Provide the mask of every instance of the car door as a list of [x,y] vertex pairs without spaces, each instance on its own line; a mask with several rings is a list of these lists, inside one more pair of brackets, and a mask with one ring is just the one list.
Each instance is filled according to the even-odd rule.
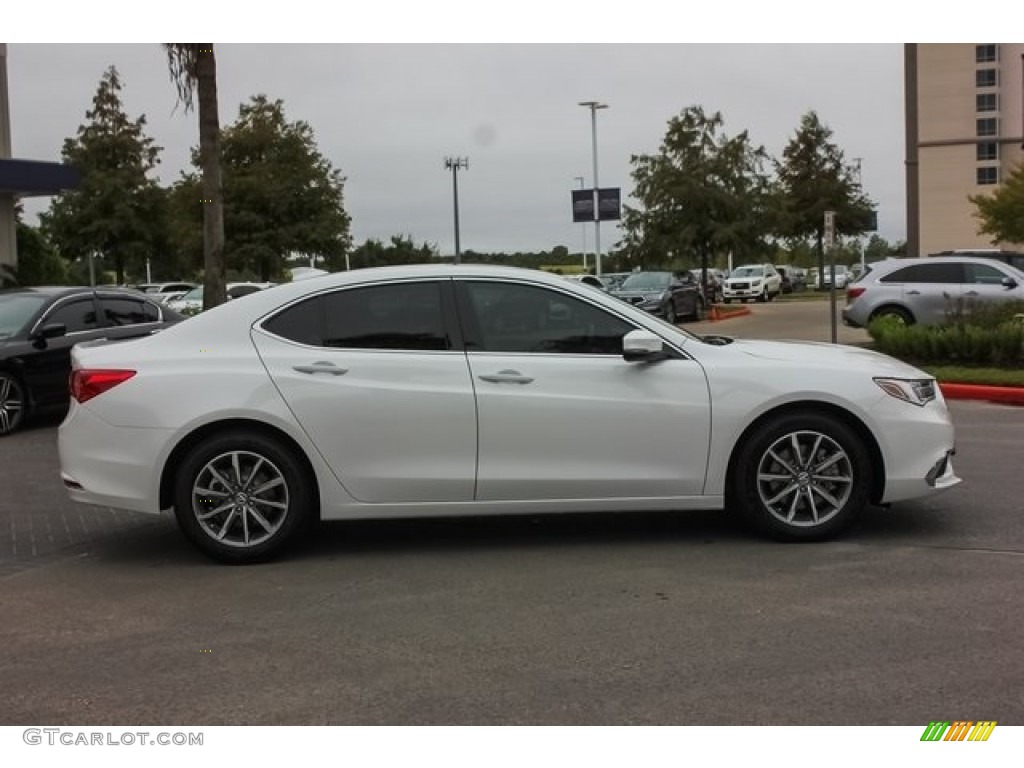
[[910,265],[879,278],[879,284],[898,287],[900,291],[900,300],[911,312],[917,322],[927,325],[936,325],[944,323],[949,313],[956,310],[960,297],[963,278],[963,269],[961,264],[954,262],[937,262],[931,263],[919,263]]
[[697,495],[703,493],[711,419],[707,381],[698,363],[681,355],[655,363],[633,364],[622,359],[622,337],[637,326],[605,308],[549,286],[507,280],[467,279],[456,282],[469,366],[475,387],[479,429],[479,452],[476,499],[490,500],[651,498]]
[[473,498],[476,467],[476,404],[451,299],[451,280],[396,282],[334,290],[289,306],[253,330],[252,339],[270,375],[297,420],[348,492],[362,502],[469,501]]
[[[970,311],[972,303],[987,304],[996,303],[1004,301],[1024,299],[1024,287],[1010,272],[985,263],[968,262],[964,263],[965,281],[961,288],[961,295],[965,302],[965,310]],[[1004,285],[1003,281],[1010,277],[1017,286]]]
[[46,325],[61,324],[66,328],[65,335],[32,341],[32,351],[23,357],[23,370],[34,403],[40,407],[56,406],[69,402],[68,380],[71,368],[70,350],[77,343],[105,337],[104,329],[97,319],[97,305],[91,293],[61,299],[54,303],[35,324],[32,331],[37,331]]

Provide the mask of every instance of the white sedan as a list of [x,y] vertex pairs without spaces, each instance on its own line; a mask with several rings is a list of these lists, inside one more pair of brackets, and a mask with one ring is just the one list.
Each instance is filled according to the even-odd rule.
[[275,556],[312,520],[637,510],[735,509],[761,531],[791,540],[826,539],[847,526],[868,506],[927,496],[959,482],[951,463],[954,426],[933,378],[892,358],[852,347],[694,336],[608,295],[543,272],[492,267],[424,265],[358,270],[288,284],[222,306],[140,341],[82,343],[73,349],[72,406],[58,434],[62,479],[73,500],[152,513],[173,508],[183,533],[210,556],[233,563]]

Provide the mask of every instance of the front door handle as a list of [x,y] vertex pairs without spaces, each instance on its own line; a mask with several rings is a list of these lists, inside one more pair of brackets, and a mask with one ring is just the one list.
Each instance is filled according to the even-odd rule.
[[331,374],[336,376],[346,374],[349,369],[340,368],[328,361],[318,361],[310,365],[302,365],[292,367],[295,371],[308,374],[325,373]]
[[920,291],[916,290],[910,290],[906,291],[907,295],[920,295]]
[[964,295],[969,296],[978,296],[980,292],[972,290],[971,291],[967,291]]
[[525,376],[514,370],[507,369],[494,374],[490,374],[480,375],[479,378],[484,381],[494,383],[506,383],[527,384],[535,380],[531,377]]

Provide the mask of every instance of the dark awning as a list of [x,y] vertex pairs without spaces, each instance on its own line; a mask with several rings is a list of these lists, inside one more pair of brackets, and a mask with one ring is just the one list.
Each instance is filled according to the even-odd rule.
[[0,159],[0,194],[20,196],[20,197],[57,195],[63,191],[77,187],[80,181],[80,173],[72,166],[60,163],[15,159]]

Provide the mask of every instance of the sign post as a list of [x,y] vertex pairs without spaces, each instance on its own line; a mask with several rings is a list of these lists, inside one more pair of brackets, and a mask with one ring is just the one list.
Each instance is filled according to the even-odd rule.
[[829,258],[828,264],[829,274],[830,314],[831,343],[837,343],[837,316],[835,274],[835,250],[834,246],[835,234],[835,211],[824,211],[824,246],[828,252]]

